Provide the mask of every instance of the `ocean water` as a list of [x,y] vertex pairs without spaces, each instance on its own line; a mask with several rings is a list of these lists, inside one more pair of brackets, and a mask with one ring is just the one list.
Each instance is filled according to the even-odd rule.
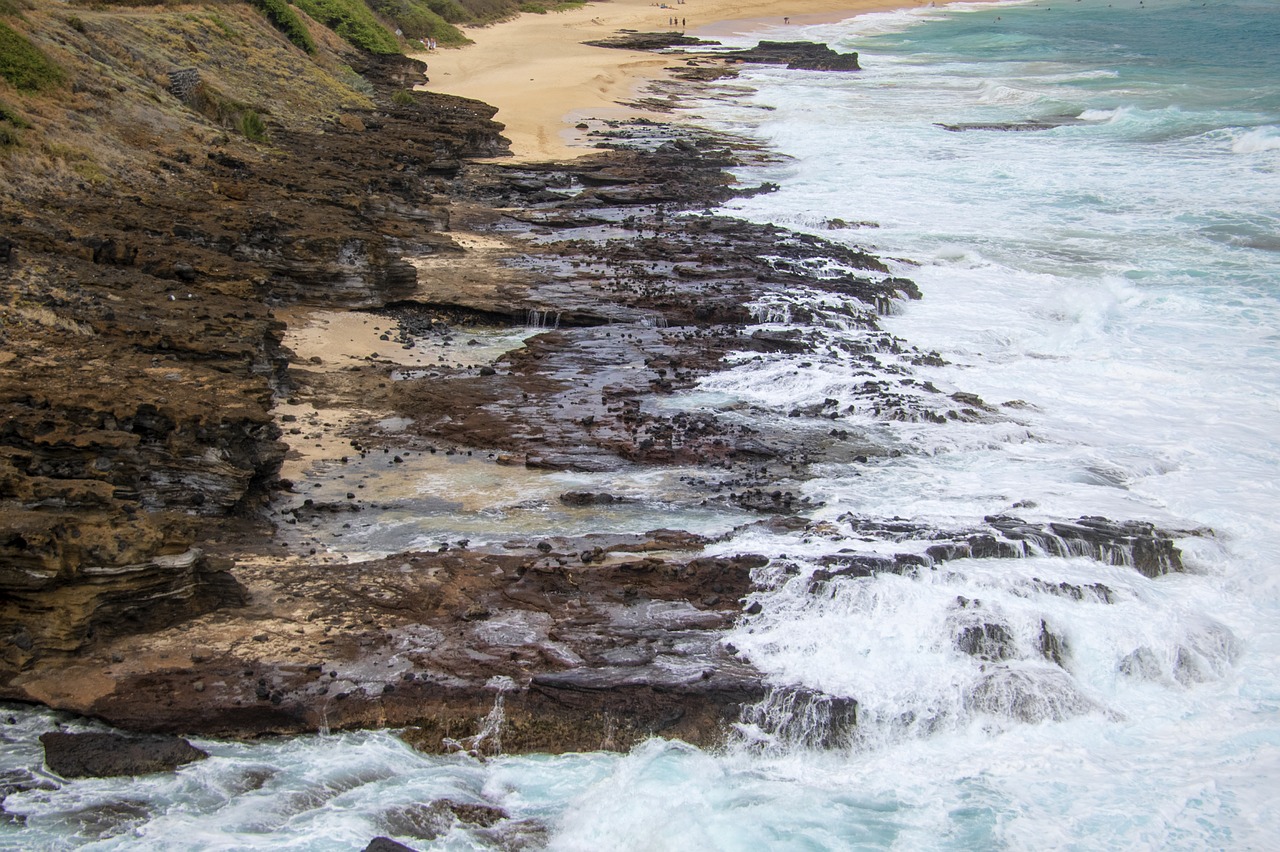
[[[884,327],[947,363],[911,371],[943,392],[977,393],[996,413],[970,422],[899,421],[859,407],[856,387],[871,376],[834,346],[828,356],[743,361],[688,395],[689,406],[732,400],[779,412],[836,397],[845,427],[875,434],[902,455],[857,466],[829,465],[803,487],[833,531],[826,535],[744,533],[721,549],[770,553],[789,566],[729,639],[778,685],[799,684],[859,700],[860,727],[848,743],[826,751],[797,748],[743,724],[739,743],[717,754],[655,739],[627,754],[506,757],[488,761],[420,756],[385,732],[306,737],[256,744],[201,742],[215,757],[174,774],[130,782],[78,781],[11,795],[3,806],[26,823],[0,825],[0,849],[359,849],[375,834],[390,834],[421,850],[523,845],[561,850],[1124,849],[1276,849],[1280,828],[1280,554],[1280,34],[1280,8],[1270,1],[1043,2],[930,8],[784,31],[860,52],[865,70],[857,76],[749,69],[750,95],[699,105],[701,121],[766,141],[785,158],[742,173],[743,181],[776,181],[779,191],[730,204],[732,213],[870,247],[919,284],[925,299],[895,306]],[[902,519],[929,529],[967,529],[1001,512],[1039,523],[1095,515],[1213,533],[1180,539],[1188,572],[1149,579],[1129,567],[1080,558],[964,559],[909,574],[809,583],[824,554],[910,550],[921,542],[854,534],[849,518]],[[495,833],[444,823],[429,840],[411,805],[442,798],[496,805],[512,815]],[[28,710],[0,729],[0,764],[39,770],[37,735],[54,717]],[[982,661],[957,651],[955,638],[978,621],[1001,624],[1011,652]],[[1064,643],[1060,667],[1037,650],[1046,629]],[[853,332],[815,310],[820,331],[836,343]],[[788,326],[787,304],[769,304],[759,315]],[[1059,584],[1109,592],[1062,595]],[[1042,129],[981,129],[1035,121]]]

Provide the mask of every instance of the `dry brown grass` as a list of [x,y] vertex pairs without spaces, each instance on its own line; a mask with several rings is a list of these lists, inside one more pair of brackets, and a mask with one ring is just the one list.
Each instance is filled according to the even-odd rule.
[[228,137],[227,132],[173,97],[167,90],[169,70],[196,66],[212,88],[267,118],[268,125],[307,129],[323,126],[344,109],[372,106],[345,78],[348,47],[327,30],[314,31],[319,51],[310,57],[293,47],[255,11],[244,4],[212,3],[123,8],[88,5],[58,9],[43,5],[25,13],[33,41],[67,72],[68,83],[56,92],[20,93],[0,83],[0,100],[30,125],[15,134],[18,144],[0,148],[0,196],[24,199],[114,184],[136,189],[173,190],[174,179],[160,162],[179,153],[195,154],[214,144],[248,144]]
[[93,337],[95,333],[90,326],[79,323],[72,319],[60,316],[52,310],[44,306],[20,304],[10,305],[0,304],[0,326],[5,326],[27,324],[62,333],[67,333],[82,337]]

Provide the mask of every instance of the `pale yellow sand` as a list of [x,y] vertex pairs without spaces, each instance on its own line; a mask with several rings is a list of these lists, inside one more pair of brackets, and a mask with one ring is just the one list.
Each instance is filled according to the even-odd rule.
[[[585,117],[620,118],[640,114],[617,105],[636,96],[639,85],[662,74],[662,69],[675,63],[671,58],[643,52],[615,50],[582,45],[583,41],[608,37],[625,28],[649,33],[677,30],[713,38],[716,33],[752,29],[759,25],[783,27],[783,16],[790,16],[793,25],[845,19],[863,12],[931,5],[927,0],[690,0],[681,4],[668,0],[665,7],[650,0],[607,0],[564,12],[526,15],[491,27],[465,29],[474,46],[413,54],[428,63],[428,89],[477,99],[500,108],[496,119],[504,124],[516,158],[524,160],[565,159],[592,152],[572,126]],[[673,16],[687,21],[687,27],[668,25]]]

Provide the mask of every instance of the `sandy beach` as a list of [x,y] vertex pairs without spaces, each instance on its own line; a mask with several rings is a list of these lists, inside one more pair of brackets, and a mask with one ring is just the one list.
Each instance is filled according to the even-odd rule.
[[660,4],[646,0],[609,0],[562,12],[527,14],[497,25],[465,30],[473,46],[415,54],[429,64],[427,89],[481,100],[500,108],[495,118],[505,124],[515,158],[528,161],[577,157],[593,151],[573,127],[584,118],[621,118],[641,114],[618,103],[634,97],[642,83],[660,76],[672,59],[649,53],[592,47],[581,42],[608,37],[623,29],[651,32],[679,31],[710,38],[734,31],[776,26],[778,39],[784,41],[787,27],[843,19],[863,12],[929,5],[927,0],[693,0]]

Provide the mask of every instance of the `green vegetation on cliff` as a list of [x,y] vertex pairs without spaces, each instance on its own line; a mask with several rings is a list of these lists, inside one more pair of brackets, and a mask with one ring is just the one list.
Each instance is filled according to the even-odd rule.
[[316,46],[306,26],[286,0],[249,0],[250,4],[262,11],[275,28],[281,32],[295,45],[309,54],[316,53]]
[[374,54],[390,54],[400,52],[400,46],[396,38],[375,16],[368,6],[360,0],[295,0],[295,5],[313,18],[331,29],[353,45]]
[[545,14],[552,11],[562,11],[583,6],[587,0],[548,0],[522,0],[519,5],[519,10],[524,13]]
[[17,90],[34,92],[60,85],[65,79],[65,72],[25,37],[0,21],[0,76]]
[[453,24],[467,19],[467,12],[451,0],[435,0],[431,2],[424,0],[367,0],[372,9],[396,26],[406,38],[415,39],[433,38],[443,45],[463,45],[471,42]]
[[470,21],[478,23],[488,23],[512,17],[520,12],[519,0],[457,0],[458,4],[468,13]]

